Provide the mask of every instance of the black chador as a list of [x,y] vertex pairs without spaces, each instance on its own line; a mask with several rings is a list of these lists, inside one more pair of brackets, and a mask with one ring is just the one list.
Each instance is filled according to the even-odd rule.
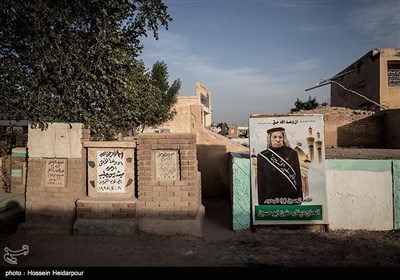
[[257,156],[257,175],[258,197],[260,205],[297,205],[301,204],[303,198],[301,178],[299,159],[296,151],[291,148],[284,146],[277,148],[269,148],[261,152]]

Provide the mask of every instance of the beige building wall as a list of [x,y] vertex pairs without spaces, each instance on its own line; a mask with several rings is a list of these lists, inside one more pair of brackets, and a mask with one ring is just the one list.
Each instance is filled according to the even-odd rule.
[[[357,70],[334,80],[348,89],[355,91],[378,103],[380,102],[379,97],[379,55],[372,51],[370,51],[361,58],[337,74],[337,75],[354,70]],[[335,84],[331,84],[331,107],[341,107],[356,108],[367,102],[367,100],[357,95],[346,90]]]
[[162,128],[168,128],[171,133],[190,133],[194,132],[194,123],[196,120],[196,118],[200,118],[200,116],[195,116],[192,112],[192,106],[199,105],[199,101],[197,96],[180,96],[177,98],[177,102],[175,106],[176,114],[174,119],[163,125],[162,124]]
[[[357,92],[381,105],[385,108],[400,108],[400,86],[389,86],[388,79],[388,68],[400,68],[400,49],[373,49],[339,73],[337,75],[353,71],[334,80],[349,89]],[[354,108],[361,107],[368,103],[368,100],[361,97],[342,88],[335,84],[331,85],[331,106],[338,107],[343,107]]]
[[399,74],[400,72],[400,49],[381,49],[380,52],[380,70],[381,68],[380,82],[381,104],[391,109],[400,108],[400,84],[397,86],[389,86],[388,79],[388,73],[389,67],[397,67]]
[[212,109],[211,104],[211,92],[203,85],[198,82],[196,84],[196,95],[200,101],[200,103],[202,106],[201,117],[201,121],[204,127],[208,129],[211,129],[212,119],[211,113]]
[[196,131],[194,126],[199,124],[207,129],[211,129],[211,121],[212,117],[211,112],[211,92],[204,86],[198,82],[196,84],[196,91],[195,96],[178,96],[177,101],[175,105],[175,109],[177,113],[173,120],[169,121],[161,127],[169,129],[170,133],[193,133]]

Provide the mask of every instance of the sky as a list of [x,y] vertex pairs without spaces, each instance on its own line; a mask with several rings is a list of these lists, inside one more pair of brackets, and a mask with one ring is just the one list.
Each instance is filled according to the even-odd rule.
[[318,102],[330,102],[330,85],[308,91],[304,91],[318,82],[333,76],[374,48],[400,48],[400,0],[271,0],[164,0],[169,12],[173,19],[168,28],[160,27],[159,40],[155,40],[152,36],[143,39],[144,49],[139,58],[143,60],[148,69],[157,61],[164,61],[168,67],[170,83],[179,78],[182,83],[180,96],[195,95],[195,85],[198,81],[212,93],[212,121],[240,125],[246,125],[251,114],[289,113],[297,98],[306,102],[310,96],[316,98]]

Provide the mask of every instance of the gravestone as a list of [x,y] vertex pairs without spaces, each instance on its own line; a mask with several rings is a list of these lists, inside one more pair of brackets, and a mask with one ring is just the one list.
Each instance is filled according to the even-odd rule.
[[179,158],[178,151],[170,150],[158,150],[154,151],[156,167],[155,170],[155,174],[156,180],[179,180]]
[[59,159],[55,158],[53,159],[46,159],[45,162],[45,186],[52,187],[52,186],[59,187],[65,187],[66,171],[66,159]]

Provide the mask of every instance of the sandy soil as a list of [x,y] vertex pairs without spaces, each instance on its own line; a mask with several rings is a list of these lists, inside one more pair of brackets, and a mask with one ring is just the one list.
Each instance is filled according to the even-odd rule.
[[[40,267],[200,267],[250,267],[254,268],[289,267],[355,267],[400,268],[400,231],[373,232],[369,231],[326,231],[312,232],[299,228],[283,228],[272,231],[259,229],[233,232],[230,225],[229,200],[225,198],[218,198],[205,200],[206,216],[204,227],[204,238],[185,236],[159,236],[143,233],[130,237],[84,236],[76,236],[65,234],[26,233],[19,231],[13,234],[3,234],[0,238],[0,247],[2,251],[6,247],[15,250],[21,249],[24,244],[29,245],[29,254],[25,256],[17,256],[18,263],[11,268]],[[2,268],[12,266],[1,259],[0,264]]]
[[[301,227],[280,227],[272,230],[258,227],[257,229],[233,232],[231,228],[230,202],[227,197],[202,200],[207,210],[204,225],[204,236],[200,238],[188,236],[161,236],[142,233],[129,237],[91,236],[77,236],[64,234],[28,233],[20,230],[10,234],[0,234],[0,252],[4,252],[4,248],[15,250],[21,249],[24,244],[29,245],[29,253],[25,256],[18,256],[18,265],[11,265],[0,259],[0,276],[10,269],[40,269],[52,267],[65,267],[83,269],[96,268],[90,271],[98,276],[106,275],[111,276],[128,271],[130,275],[137,273],[138,269],[159,267],[164,268],[230,268],[221,272],[219,276],[237,276],[244,271],[231,270],[235,267],[265,272],[282,272],[294,267],[294,274],[300,273],[295,269],[306,269],[299,272],[310,276],[315,269],[333,269],[332,273],[339,269],[360,269],[356,271],[359,275],[371,276],[374,272],[378,276],[387,271],[400,273],[400,231],[331,231],[320,228],[312,231]],[[336,149],[326,149],[326,159],[400,159],[400,150],[360,149]],[[241,277],[246,277],[249,271],[245,270]],[[108,266],[111,270],[99,269]],[[366,269],[371,267],[376,270]]]

